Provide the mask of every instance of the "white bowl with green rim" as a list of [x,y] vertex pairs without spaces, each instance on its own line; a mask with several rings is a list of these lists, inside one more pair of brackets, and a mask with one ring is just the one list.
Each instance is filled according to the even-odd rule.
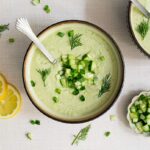
[[[83,21],[73,20],[60,22],[50,26],[40,33],[38,36],[49,52],[50,51],[58,60],[62,54],[71,54],[77,56],[82,55],[86,53],[90,53],[94,62],[96,63],[96,70],[97,80],[96,85],[92,86],[87,86],[86,90],[81,94],[84,94],[86,99],[83,103],[80,101],[78,96],[73,96],[69,88],[62,88],[59,82],[55,77],[61,66],[59,62],[55,65],[50,64],[43,54],[37,49],[32,42],[29,47],[25,56],[23,68],[23,79],[25,88],[28,95],[32,103],[43,113],[47,116],[54,119],[58,121],[69,123],[79,123],[91,120],[101,115],[109,109],[115,101],[121,91],[124,79],[124,65],[121,53],[115,41],[102,29],[97,26],[87,22]],[[73,30],[77,33],[82,34],[81,38],[82,46],[76,47],[75,49],[71,50],[67,33],[69,30]],[[101,87],[104,76],[109,73],[111,74],[111,86],[108,92],[98,98],[98,93]],[[51,72],[46,81],[46,86],[44,87],[41,79],[39,74],[38,74],[37,70],[43,68],[48,68],[51,67]],[[59,103],[55,104],[51,98],[56,95],[55,90],[58,86],[62,90],[61,94],[57,95],[60,99]],[[65,37],[59,37],[56,33],[61,32],[65,33]],[[36,84],[34,88],[31,85],[31,80],[34,80]],[[99,56],[103,56],[105,57],[105,61],[99,60]]]

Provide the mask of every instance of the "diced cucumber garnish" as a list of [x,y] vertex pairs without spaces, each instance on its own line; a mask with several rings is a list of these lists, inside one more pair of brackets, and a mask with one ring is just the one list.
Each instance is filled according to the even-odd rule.
[[143,131],[143,126],[142,122],[138,122],[137,124],[136,122],[136,126],[138,130],[142,133]]
[[149,125],[147,125],[143,126],[144,133],[145,132],[149,132],[150,130]]
[[67,87],[67,83],[65,78],[61,78],[60,81],[60,82],[63,87]]
[[[83,90],[85,90],[86,85],[93,85],[95,80],[96,74],[95,76],[96,65],[90,57],[89,54],[86,54],[81,57],[76,57],[73,55],[71,54],[67,54],[69,55],[65,55],[61,56],[61,61],[62,67],[60,71],[58,71],[58,79],[59,79],[62,86],[68,88],[73,89],[72,95],[77,95]],[[71,32],[70,30],[68,34],[73,34],[72,30]]]

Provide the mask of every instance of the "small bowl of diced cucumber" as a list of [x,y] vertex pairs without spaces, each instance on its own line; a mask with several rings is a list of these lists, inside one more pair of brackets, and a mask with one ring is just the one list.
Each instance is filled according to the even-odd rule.
[[127,119],[128,119],[130,127],[137,133],[139,133],[145,135],[150,135],[150,92],[141,92],[139,95],[134,97],[128,107]]

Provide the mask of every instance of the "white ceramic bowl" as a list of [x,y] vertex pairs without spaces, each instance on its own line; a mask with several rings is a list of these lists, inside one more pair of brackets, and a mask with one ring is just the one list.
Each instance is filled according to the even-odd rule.
[[150,91],[144,91],[142,92],[138,95],[134,97],[133,98],[127,109],[128,113],[127,111],[127,119],[132,130],[133,129],[136,133],[145,135],[146,136],[150,135],[150,133],[145,133],[147,132],[142,133],[141,134],[137,128],[134,123],[133,124],[129,114],[131,106],[133,105],[136,100],[138,100],[138,99],[141,95],[150,96]]

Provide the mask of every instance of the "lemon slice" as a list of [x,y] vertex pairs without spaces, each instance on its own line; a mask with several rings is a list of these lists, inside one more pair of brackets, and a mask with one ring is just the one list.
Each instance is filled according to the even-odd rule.
[[8,84],[8,87],[7,92],[5,98],[0,101],[0,118],[5,119],[11,118],[11,117],[15,116],[20,109],[22,103],[22,99],[20,94],[18,90],[12,85]]
[[7,90],[7,82],[5,78],[1,73],[0,75],[0,100],[4,98],[6,96]]

